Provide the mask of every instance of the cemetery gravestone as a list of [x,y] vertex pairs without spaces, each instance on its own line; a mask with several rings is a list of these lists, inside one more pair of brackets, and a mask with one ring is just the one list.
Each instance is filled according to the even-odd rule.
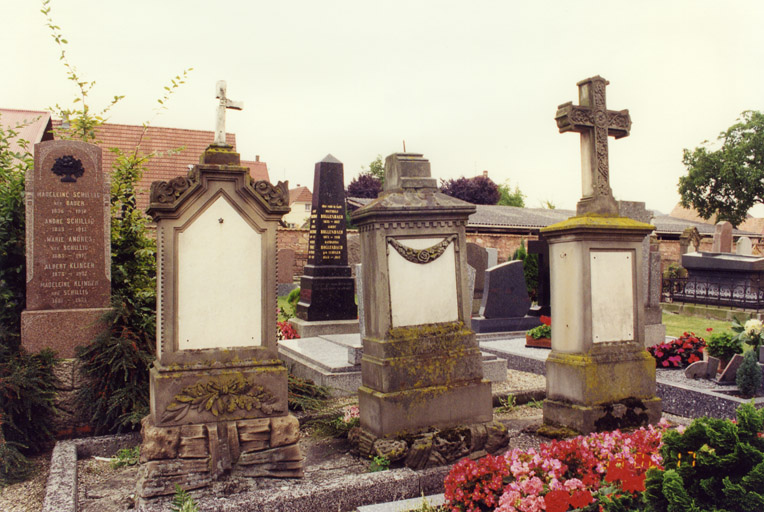
[[689,227],[684,229],[680,237],[680,256],[689,252],[698,252],[701,239],[700,234],[696,227]]
[[736,247],[736,255],[751,256],[752,254],[752,242],[750,238],[744,236],[739,238]]
[[35,144],[35,164],[26,177],[26,242],[27,276],[26,308],[21,317],[22,345],[32,353],[50,347],[62,358],[74,358],[74,348],[91,342],[107,326],[100,320],[109,309],[111,288],[110,227],[110,173],[103,173],[101,150],[98,146],[76,141],[50,141]]
[[253,182],[232,146],[218,143],[207,147],[199,163],[189,173],[166,182],[154,182],[151,187],[149,213],[157,223],[157,356],[150,374],[150,414],[142,421],[141,470],[138,492],[142,498],[174,493],[176,483],[187,490],[205,486],[228,473],[253,477],[300,477],[303,473],[303,458],[298,445],[300,423],[287,410],[287,370],[277,353],[276,330],[276,231],[280,218],[289,211],[287,183],[272,185],[266,181]]
[[642,241],[655,227],[619,215],[619,210],[609,185],[607,136],[622,137],[628,135],[631,123],[628,111],[607,111],[605,95],[606,79],[597,76],[578,82],[580,105],[574,106],[571,101],[560,106],[555,117],[560,131],[581,133],[583,193],[575,216],[541,230],[549,243],[553,321],[552,351],[546,360],[547,394],[543,411],[545,424],[569,426],[583,433],[657,422],[661,413],[661,400],[655,396],[655,361],[644,348],[644,261],[642,257]]
[[472,243],[467,243],[467,261],[469,265],[475,269],[475,279],[471,310],[471,315],[477,315],[481,306],[485,280],[485,272],[488,267],[488,251],[479,245]]
[[713,239],[712,252],[723,253],[732,253],[732,225],[727,221],[723,221],[716,224]]
[[537,301],[538,309],[533,313],[540,315],[551,316],[550,278],[549,255],[549,246],[547,241],[540,234],[538,240],[528,240],[528,253],[536,255],[538,259],[538,276]]
[[[296,319],[289,320],[302,339],[322,334],[358,332],[358,313],[355,301],[354,282],[348,262],[348,255],[344,195],[343,164],[329,154],[325,159],[315,165],[314,188],[308,250],[308,262],[305,266],[301,280],[300,298],[296,310]],[[312,326],[310,322],[327,322]]]
[[472,317],[472,329],[478,333],[512,331],[526,330],[541,324],[538,317],[528,315],[531,304],[527,291],[523,268],[523,262],[518,260],[504,263],[488,269],[485,273],[485,285],[479,317]]
[[[476,210],[472,204],[438,193],[436,180],[430,177],[430,163],[419,154],[402,153],[387,156],[384,191],[377,199],[354,212],[352,217],[360,232],[363,261],[365,336],[363,340],[362,386],[358,389],[361,429],[353,438],[363,457],[373,453],[397,460],[403,458],[407,466],[417,468],[448,463],[477,450],[493,451],[506,442],[505,430],[493,422],[490,385],[483,377],[481,356],[474,333],[464,326],[471,312],[468,292],[465,230],[468,216]],[[450,441],[439,436],[451,431]]]

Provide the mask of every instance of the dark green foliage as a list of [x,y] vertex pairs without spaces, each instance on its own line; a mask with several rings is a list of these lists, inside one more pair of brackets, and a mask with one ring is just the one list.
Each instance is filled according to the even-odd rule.
[[707,351],[710,356],[729,361],[735,354],[739,354],[743,352],[742,346],[739,340],[735,337],[733,333],[726,331],[713,333],[707,343]]
[[489,178],[483,175],[470,178],[461,177],[456,179],[451,179],[447,181],[441,179],[440,192],[445,194],[474,204],[489,205],[496,205],[500,198],[500,194],[498,186]]
[[738,122],[719,135],[718,139],[722,145],[718,150],[709,150],[707,141],[692,151],[684,149],[683,162],[687,169],[687,175],[680,178],[678,185],[682,206],[695,208],[703,219],[708,219],[716,213],[718,221],[728,220],[736,227],[745,220],[747,213],[753,205],[764,202],[764,114],[754,111],[744,111]]
[[663,437],[663,446],[661,450],[665,471],[652,470],[647,473],[645,498],[648,510],[661,512],[714,510],[719,511],[764,511],[764,440],[758,436],[764,426],[764,410],[759,411],[751,404],[744,404],[737,409],[737,424],[728,420],[701,418],[693,421],[683,434],[673,431],[666,432]]
[[135,185],[149,156],[127,155],[117,151],[118,155],[112,177],[111,205],[112,211],[111,241],[112,247],[112,312],[108,317],[110,331],[104,332],[90,345],[77,348],[77,358],[82,362],[82,370],[92,383],[82,388],[76,398],[97,434],[115,433],[138,428],[141,418],[148,413],[149,387],[149,369],[154,357],[155,323],[155,242],[147,236],[147,217],[136,208]]
[[195,501],[187,491],[186,491],[177,484],[175,484],[175,492],[170,507],[171,512],[198,512],[198,506]]
[[322,407],[330,395],[329,390],[327,387],[317,385],[311,381],[302,379],[295,377],[290,373],[288,377],[288,406],[291,411],[305,411],[316,410]]
[[687,277],[688,273],[686,269],[677,263],[671,262],[663,273],[663,278],[683,278]]
[[747,397],[751,397],[755,395],[761,384],[762,378],[762,370],[758,364],[757,351],[751,350],[745,353],[743,361],[736,374],[736,383],[738,388],[743,395]]
[[291,290],[287,296],[287,302],[294,308],[296,308],[296,306],[299,300],[300,296],[301,289],[299,287],[292,290]]
[[533,303],[537,300],[539,274],[538,261],[538,254],[529,254],[526,249],[524,241],[521,241],[521,244],[511,257],[510,261],[519,260],[523,261],[524,276],[529,297]]
[[383,187],[381,180],[367,172],[363,172],[356,177],[353,178],[347,188],[346,197],[367,198],[373,199],[377,198]]
[[497,203],[498,205],[518,207],[525,207],[525,195],[520,191],[519,186],[515,185],[514,190],[511,189],[509,179],[505,183],[498,185],[498,189],[500,197]]

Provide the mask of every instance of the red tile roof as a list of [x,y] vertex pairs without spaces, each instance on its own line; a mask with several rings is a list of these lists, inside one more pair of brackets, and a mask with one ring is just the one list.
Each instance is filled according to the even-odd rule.
[[259,156],[255,161],[248,161],[242,160],[241,165],[249,168],[250,172],[250,176],[256,181],[262,180],[269,181],[269,175],[266,163],[259,160]]
[[312,194],[309,189],[305,186],[301,186],[294,189],[289,189],[289,204],[291,205],[295,202],[312,203]]
[[[39,111],[8,109],[0,108],[0,125],[5,130],[12,129],[18,133],[18,138],[25,140],[30,143],[27,149],[32,154],[34,144],[46,140],[50,140],[54,137],[50,134],[51,126],[51,117],[49,112],[45,111]],[[10,150],[14,152],[18,152],[22,149],[14,139],[10,145]]]

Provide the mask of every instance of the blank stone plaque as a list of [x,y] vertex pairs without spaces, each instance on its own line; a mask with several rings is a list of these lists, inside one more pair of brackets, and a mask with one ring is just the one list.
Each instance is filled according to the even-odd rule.
[[592,325],[593,343],[634,340],[634,311],[635,307],[634,296],[634,259],[631,251],[592,251],[590,255],[591,269]]

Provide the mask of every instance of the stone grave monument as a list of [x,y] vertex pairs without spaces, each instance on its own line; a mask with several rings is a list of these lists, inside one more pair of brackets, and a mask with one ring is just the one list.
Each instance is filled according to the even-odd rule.
[[219,127],[226,108],[241,106],[225,98],[225,82],[218,82],[219,113],[218,136],[187,175],[151,185],[149,213],[157,223],[157,356],[150,374],[150,414],[142,422],[141,471],[137,493],[144,498],[173,493],[175,483],[187,490],[205,486],[229,472],[250,477],[300,477],[303,473],[303,458],[298,444],[299,424],[287,409],[287,370],[278,356],[276,337],[276,231],[280,218],[289,211],[287,183],[272,185],[266,181],[252,182],[247,168],[240,166],[240,156],[225,141],[225,131]]
[[559,106],[555,118],[560,132],[577,132],[581,135],[583,196],[577,206],[577,215],[541,230],[550,245],[551,284],[553,319],[552,350],[546,362],[547,394],[543,411],[545,424],[568,426],[583,433],[657,422],[661,414],[661,400],[656,397],[655,361],[644,348],[644,306],[642,289],[645,270],[641,243],[654,227],[619,215],[619,210],[609,185],[608,136],[623,137],[629,134],[631,123],[628,110],[607,111],[605,89],[608,82],[600,76],[578,82],[580,106],[569,102]]
[[738,240],[736,244],[736,249],[735,254],[743,256],[752,256],[752,242],[750,238],[746,236],[741,236]]
[[354,281],[348,261],[348,256],[344,194],[343,164],[328,154],[323,160],[315,165],[314,186],[310,224],[308,258],[301,281],[300,297],[296,310],[296,318],[289,319],[302,339],[326,334],[354,333],[359,331],[357,306],[355,302]]
[[539,315],[551,316],[550,278],[549,255],[549,246],[547,241],[540,234],[537,240],[529,240],[527,249],[528,253],[536,255],[538,259],[538,276],[537,299],[537,308],[531,310],[531,314]]
[[488,251],[479,245],[472,243],[467,243],[466,252],[467,250],[467,261],[468,265],[475,269],[475,278],[471,303],[471,315],[478,315],[482,301],[485,279],[485,272],[488,267]]
[[733,228],[730,222],[726,221],[721,221],[716,224],[713,239],[712,252],[721,253],[732,253],[732,238],[733,240],[732,232]]
[[517,260],[503,263],[495,266],[485,271],[485,282],[479,316],[471,319],[472,329],[477,333],[482,333],[516,331],[524,331],[542,324],[537,316],[529,315],[531,304],[527,290],[522,261]]
[[490,383],[483,378],[480,352],[474,333],[464,325],[470,315],[470,298],[468,294],[465,230],[468,216],[475,211],[475,206],[438,192],[436,180],[430,177],[430,163],[420,154],[400,153],[387,156],[384,191],[377,199],[352,214],[360,232],[363,264],[365,336],[363,340],[362,386],[358,389],[361,427],[352,437],[361,455],[378,454],[416,468],[449,463],[468,454],[494,451],[506,441],[506,430],[493,422]]
[[700,233],[696,227],[689,227],[684,229],[679,239],[680,241],[680,256],[689,252],[698,252],[701,241]]
[[102,171],[102,155],[99,146],[77,141],[50,141],[35,144],[33,169],[28,170],[26,178],[26,264],[27,273],[26,307],[21,316],[21,343],[30,353],[51,347],[62,359],[74,358],[76,346],[88,344],[108,326],[102,322],[102,317],[109,311],[111,288],[110,227],[110,174]]

